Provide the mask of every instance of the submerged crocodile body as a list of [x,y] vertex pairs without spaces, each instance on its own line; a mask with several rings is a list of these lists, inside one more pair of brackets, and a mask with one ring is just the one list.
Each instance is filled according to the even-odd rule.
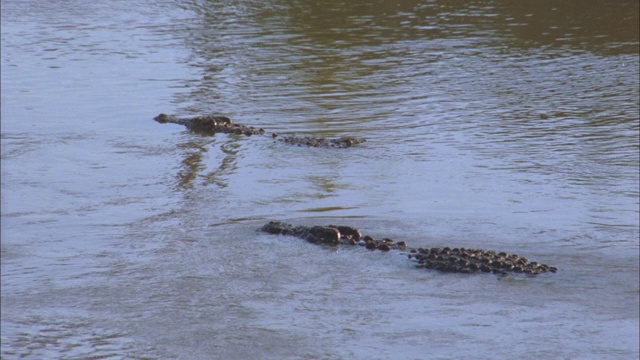
[[391,239],[385,238],[381,240],[375,240],[369,236],[363,236],[359,230],[353,227],[332,225],[307,227],[303,226],[298,226],[276,221],[272,221],[263,226],[260,230],[267,233],[294,236],[316,244],[339,245],[359,245],[371,250],[389,251],[394,250],[406,251],[407,257],[416,263],[416,268],[436,269],[443,272],[466,273],[484,272],[505,275],[509,273],[520,273],[534,275],[549,272],[555,273],[558,268],[536,262],[530,262],[527,258],[504,252],[499,252],[475,249],[455,248],[409,248],[404,241],[397,242]]
[[[234,123],[228,117],[211,115],[188,118],[181,118],[174,116],[161,113],[153,119],[160,123],[172,123],[182,125],[195,132],[210,135],[217,133],[230,133],[248,136],[257,135],[264,135],[265,131],[261,128],[256,129],[255,127]],[[299,146],[318,147],[327,147],[348,148],[366,141],[361,138],[347,136],[336,138],[330,138],[310,136],[285,135],[281,136],[275,132],[270,135],[278,141]]]

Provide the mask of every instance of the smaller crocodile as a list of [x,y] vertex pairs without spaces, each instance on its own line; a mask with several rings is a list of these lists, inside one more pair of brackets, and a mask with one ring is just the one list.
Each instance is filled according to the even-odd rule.
[[[213,135],[216,133],[229,133],[248,136],[265,134],[265,129],[234,123],[228,117],[212,115],[203,116],[199,116],[191,118],[181,118],[171,115],[161,113],[153,119],[159,123],[171,123],[183,125],[191,131],[202,134],[209,135]],[[299,146],[316,147],[325,147],[348,148],[362,143],[367,140],[355,137],[345,136],[337,138],[330,138],[311,136],[300,136],[288,134],[281,136],[275,132],[270,134],[274,140],[285,143]]]
[[379,250],[385,252],[393,250],[407,251],[406,256],[416,263],[416,268],[422,268],[438,270],[443,272],[466,273],[482,272],[505,275],[509,273],[520,273],[534,275],[549,272],[556,273],[558,268],[532,261],[515,254],[477,249],[455,248],[446,247],[442,248],[408,248],[405,241],[397,241],[387,238],[376,240],[369,236],[365,236],[356,228],[349,226],[340,226],[334,225],[305,227],[307,226],[297,226],[277,221],[271,221],[263,226],[260,230],[267,233],[294,236],[315,244],[338,245],[360,245],[369,250]]

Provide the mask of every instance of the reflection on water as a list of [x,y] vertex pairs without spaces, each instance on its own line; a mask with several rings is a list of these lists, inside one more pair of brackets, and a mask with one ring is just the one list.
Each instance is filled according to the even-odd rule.
[[[177,173],[178,189],[187,189],[199,186],[216,185],[221,188],[228,187],[228,182],[227,178],[233,174],[237,166],[236,164],[239,145],[236,142],[229,145],[224,144],[219,147],[224,156],[215,170],[211,170],[203,173],[208,168],[204,158],[209,152],[209,147],[214,143],[210,141],[205,141],[199,142],[189,141],[176,146],[181,149],[188,149],[189,151],[184,154],[185,158],[182,161],[182,168]],[[200,176],[203,181],[197,181]]]
[[[514,180],[528,185],[568,184],[569,192],[586,190],[605,198],[610,192],[627,194],[625,209],[637,203],[638,189],[618,180],[622,178],[637,182],[638,144],[638,91],[637,46],[638,4],[593,2],[590,6],[575,2],[556,4],[547,2],[525,3],[482,2],[460,3],[382,2],[372,3],[334,1],[329,3],[297,2],[292,4],[209,2],[205,6],[191,5],[202,21],[189,26],[185,43],[196,56],[189,63],[202,77],[188,80],[184,85],[194,90],[179,96],[184,112],[223,111],[233,117],[271,129],[328,134],[361,134],[375,141],[378,156],[394,163],[428,160],[457,162],[449,152],[469,154],[473,159],[460,166],[518,173]],[[388,167],[368,176],[388,179]],[[625,215],[627,225],[637,225],[637,221]],[[543,197],[557,197],[545,188]],[[368,166],[380,168],[374,161]]]
[[[592,2],[593,6],[586,6],[581,2],[566,2],[561,5],[544,2],[523,3],[485,2],[446,3],[405,1],[399,4],[387,2],[349,2],[337,1],[318,3],[302,1],[288,5],[264,2],[248,2],[240,6],[232,2],[207,2],[205,6],[192,6],[201,16],[202,21],[192,25],[185,40],[195,56],[191,64],[200,69],[202,78],[185,84],[195,89],[182,100],[202,99],[198,103],[211,103],[216,111],[227,111],[233,104],[227,93],[246,97],[263,105],[261,114],[279,116],[286,110],[288,114],[328,123],[335,113],[350,106],[372,101],[393,105],[399,100],[417,97],[419,103],[424,94],[410,91],[416,84],[406,88],[407,82],[421,81],[421,86],[442,89],[441,101],[465,94],[451,80],[479,81],[469,60],[478,58],[489,66],[507,59],[539,56],[547,59],[589,52],[598,54],[604,51],[612,55],[637,54],[638,5],[632,2],[620,3]],[[494,69],[494,75],[482,69],[489,78],[519,79]],[[300,97],[300,102],[277,101],[279,97]],[[445,75],[448,80],[440,86],[438,80]],[[441,93],[430,91],[434,99]],[[243,114],[250,120],[257,115]],[[484,80],[479,86],[492,84]],[[203,111],[186,107],[186,111]],[[437,66],[444,61],[445,69]]]
[[187,142],[189,143],[179,145],[180,148],[187,149],[193,149],[194,151],[187,154],[185,158],[182,162],[184,169],[178,172],[179,187],[184,188],[192,187],[194,179],[196,178],[198,172],[204,168],[202,161],[202,155],[209,150],[202,145],[192,142]]
[[[2,358],[305,358],[348,359],[490,357],[638,358],[638,287],[639,45],[637,1],[504,2],[500,1],[181,1],[136,1],[117,3],[2,1]],[[405,240],[413,246],[453,246],[507,250],[559,267],[558,274],[498,281],[492,276],[466,276],[413,269],[403,257],[357,249],[323,249],[292,238],[265,235],[256,231],[266,220],[283,220],[302,225],[337,223],[351,224],[374,236]],[[349,149],[324,149],[288,146],[266,137],[200,136],[177,126],[159,126],[151,117],[161,112],[183,115],[215,113],[273,132],[363,136],[368,142]]]

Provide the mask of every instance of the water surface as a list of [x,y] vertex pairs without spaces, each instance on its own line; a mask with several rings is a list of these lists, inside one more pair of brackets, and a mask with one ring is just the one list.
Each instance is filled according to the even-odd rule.
[[[638,358],[639,116],[638,3],[630,1],[505,3],[500,1],[458,2],[229,1],[36,2],[2,0],[2,228],[2,358],[352,359],[491,358]],[[558,273],[533,277],[470,276],[418,270],[403,256],[360,249],[326,249],[296,239],[262,234],[255,230],[271,219],[306,225],[348,223],[375,237],[392,237],[417,246],[456,246],[510,251],[560,268]],[[266,137],[200,136],[175,125],[159,125],[151,119],[161,111],[186,116],[214,112],[244,123],[283,133],[362,136],[369,141],[351,149],[310,149],[275,143]]]

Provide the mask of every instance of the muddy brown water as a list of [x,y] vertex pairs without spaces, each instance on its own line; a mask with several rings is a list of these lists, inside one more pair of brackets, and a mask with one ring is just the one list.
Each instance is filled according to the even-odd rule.
[[[566,1],[562,2],[442,1],[135,1],[113,2],[2,0],[1,211],[1,354],[3,359],[253,359],[594,358],[638,358],[639,116],[638,3],[634,1]],[[258,233],[257,229],[271,219],[305,225],[348,224],[369,235],[407,241],[412,246],[456,246],[507,251],[559,267],[559,273],[533,277],[445,274],[415,268],[400,254],[315,246],[296,239]],[[351,149],[319,149],[286,146],[265,137],[199,136],[175,125],[153,122],[159,112],[188,116],[213,112],[272,132],[368,138],[367,142]]]

